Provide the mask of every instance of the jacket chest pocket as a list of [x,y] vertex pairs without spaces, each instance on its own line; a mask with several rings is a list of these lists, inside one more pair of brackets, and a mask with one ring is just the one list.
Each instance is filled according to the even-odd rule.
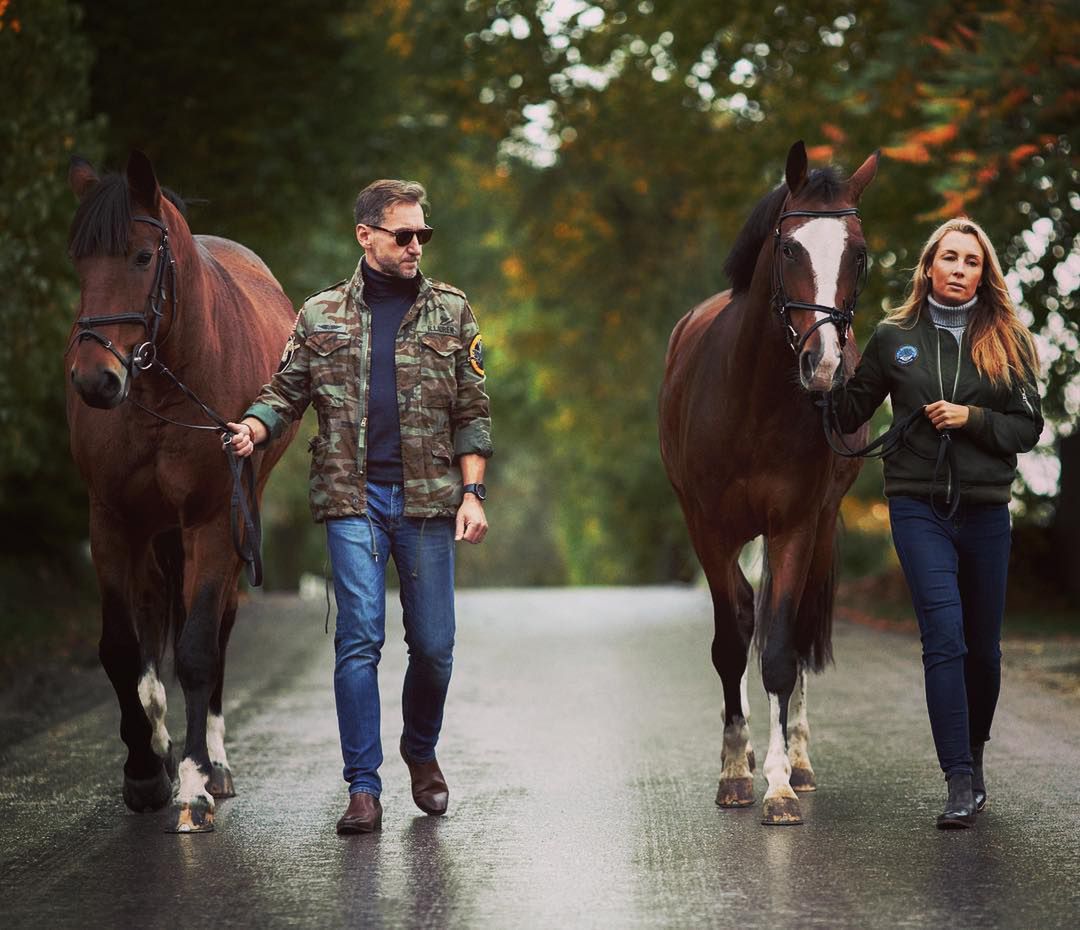
[[306,338],[306,345],[311,349],[310,372],[312,400],[318,406],[339,406],[344,405],[348,383],[352,369],[350,346],[352,340],[348,333],[334,331],[314,332]]
[[457,390],[455,358],[456,354],[462,347],[460,337],[437,333],[421,333],[420,338],[420,364],[421,402],[423,407],[452,407]]

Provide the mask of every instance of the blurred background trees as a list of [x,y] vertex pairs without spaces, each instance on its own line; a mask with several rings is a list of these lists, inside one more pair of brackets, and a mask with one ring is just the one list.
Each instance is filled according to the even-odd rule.
[[[813,160],[852,170],[877,147],[885,157],[861,207],[875,266],[858,312],[860,342],[886,307],[900,299],[923,240],[942,218],[967,211],[987,228],[1009,270],[1009,282],[1042,346],[1051,430],[1025,467],[1017,536],[1041,585],[1080,578],[1059,560],[1077,531],[1075,481],[1061,466],[1080,468],[1069,446],[1080,403],[1076,301],[1080,262],[1076,234],[1080,194],[1074,132],[1078,117],[1080,22],[1076,3],[906,0],[887,4],[541,0],[323,0],[172,4],[0,0],[1,270],[0,409],[6,440],[0,454],[5,559],[47,560],[48,551],[81,544],[86,506],[68,456],[62,409],[62,355],[77,295],[64,244],[73,202],[65,182],[67,157],[77,151],[106,169],[123,165],[131,146],[148,151],[162,180],[189,198],[192,229],[238,239],[262,254],[294,301],[351,273],[357,259],[350,208],[356,191],[376,176],[416,177],[429,187],[436,235],[425,256],[425,271],[466,289],[483,324],[498,451],[491,469],[492,544],[462,553],[461,580],[468,583],[639,583],[691,578],[697,567],[655,448],[655,402],[669,330],[687,309],[723,287],[722,258],[755,201],[778,182],[790,142],[805,138]],[[308,524],[305,444],[300,440],[283,463],[266,499],[268,583],[292,587],[301,571],[322,571],[322,532]],[[880,473],[867,465],[847,512],[853,531],[881,534]]]

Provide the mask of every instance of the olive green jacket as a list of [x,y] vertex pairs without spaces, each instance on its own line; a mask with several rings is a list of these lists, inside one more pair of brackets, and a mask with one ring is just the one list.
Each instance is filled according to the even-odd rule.
[[[404,487],[404,514],[411,517],[452,516],[460,503],[463,485],[456,459],[465,454],[491,455],[489,398],[485,392],[482,347],[478,325],[464,292],[422,276],[417,299],[404,317],[396,338],[395,362]],[[318,414],[319,432],[311,439],[310,504],[315,521],[366,513],[367,414],[371,363],[371,310],[363,301],[363,278],[359,264],[354,276],[308,298],[299,313],[279,370],[244,415],[258,418],[268,429],[272,442],[313,403]]]
[[[925,306],[911,329],[881,322],[868,340],[855,373],[845,386],[832,393],[839,427],[850,433],[871,416],[887,395],[891,397],[894,423],[902,421],[916,409],[943,399],[969,408],[967,425],[951,431],[961,498],[974,503],[1008,503],[1016,473],[1017,454],[1030,450],[1037,443],[1043,427],[1038,386],[1031,372],[1013,376],[1011,388],[991,383],[979,373],[971,357],[969,333],[965,332],[959,344],[953,334],[935,327]],[[939,439],[938,431],[925,417],[915,422],[900,449],[884,459],[885,495],[930,498]]]

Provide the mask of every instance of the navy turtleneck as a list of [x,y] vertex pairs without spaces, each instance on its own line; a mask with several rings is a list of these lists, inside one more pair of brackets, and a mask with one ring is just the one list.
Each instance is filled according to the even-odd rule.
[[367,479],[381,483],[403,483],[399,412],[396,382],[395,343],[403,318],[415,302],[420,286],[420,275],[408,279],[386,274],[370,267],[365,258],[362,262],[363,302],[371,309],[371,363],[367,412]]

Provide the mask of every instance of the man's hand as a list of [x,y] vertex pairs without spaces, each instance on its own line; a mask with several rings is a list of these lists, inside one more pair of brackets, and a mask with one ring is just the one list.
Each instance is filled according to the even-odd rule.
[[967,406],[954,404],[941,400],[924,407],[924,413],[938,431],[962,428],[968,422],[969,410]]
[[256,445],[268,439],[268,432],[264,424],[254,417],[247,417],[239,423],[230,422],[226,424],[233,433],[231,442],[224,444],[225,451],[230,451],[238,457],[243,458],[250,456],[254,450]]
[[478,544],[482,542],[487,532],[488,526],[482,503],[472,493],[464,495],[463,500],[457,511],[455,541],[463,540],[473,544]]

